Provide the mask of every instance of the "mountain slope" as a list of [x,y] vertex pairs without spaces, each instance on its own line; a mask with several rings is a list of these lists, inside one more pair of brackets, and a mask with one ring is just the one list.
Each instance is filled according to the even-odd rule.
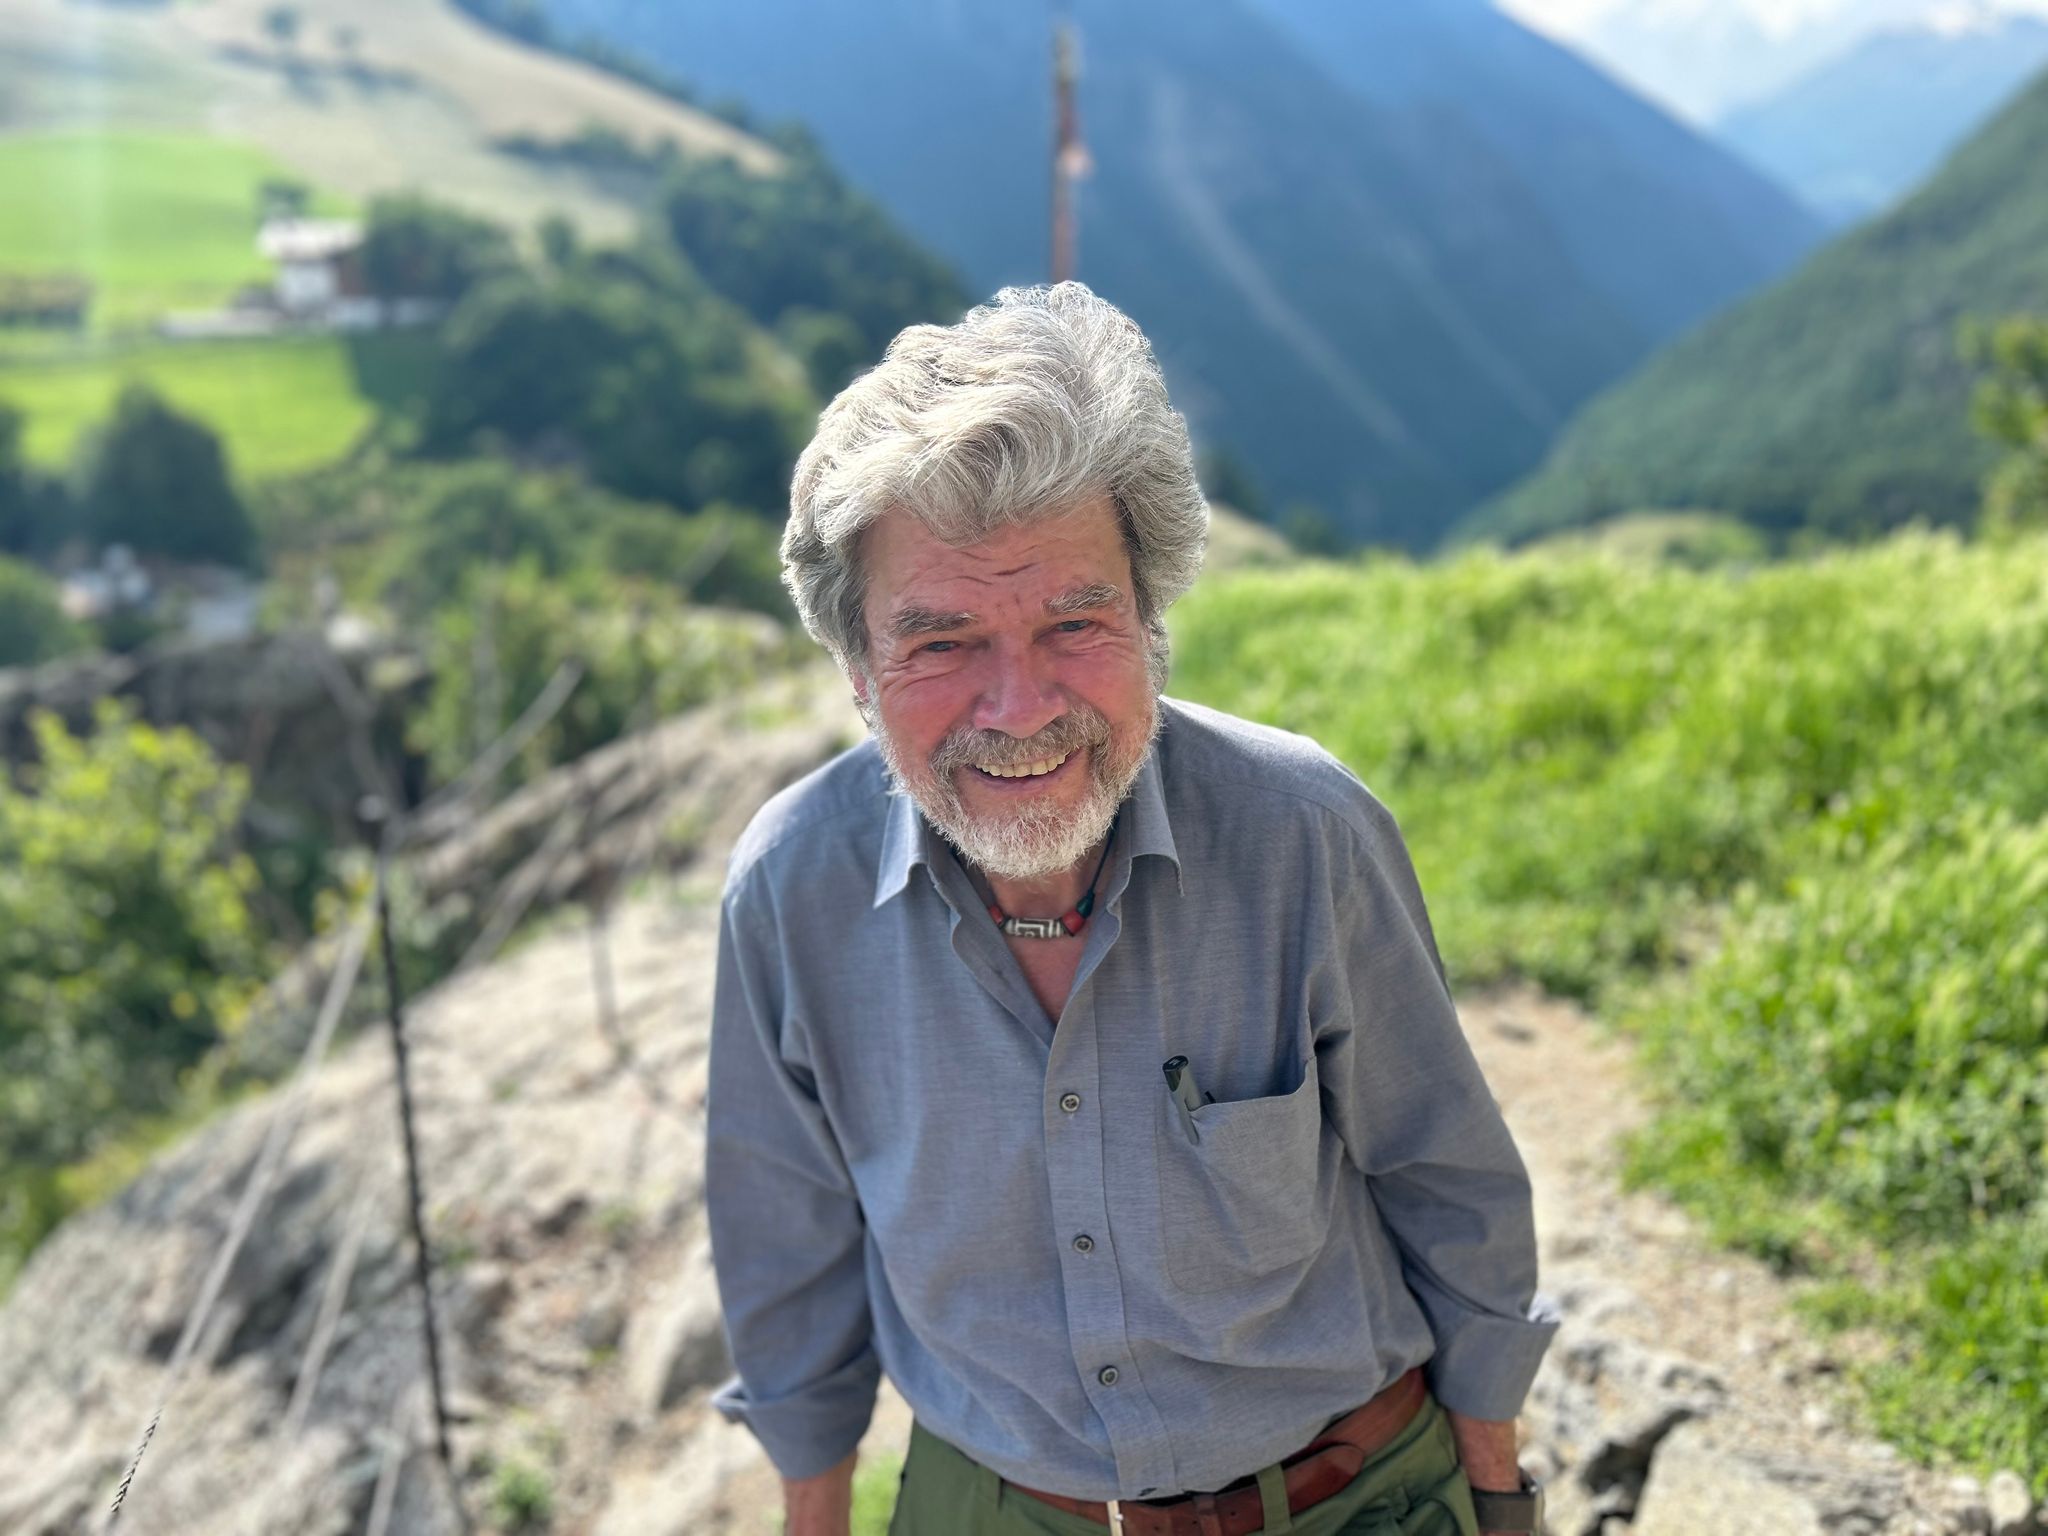
[[668,138],[686,155],[726,155],[761,173],[773,173],[783,158],[774,148],[710,115],[595,68],[508,40],[460,13],[446,0],[296,0],[297,34],[284,45],[266,28],[266,0],[208,0],[204,5],[83,5],[64,0],[0,0],[0,136],[72,131],[186,132],[257,145],[300,177],[354,202],[399,187],[413,187],[524,229],[552,210],[565,213],[594,238],[627,234],[636,216],[632,190],[507,152],[508,140],[560,140],[595,122],[642,146]]
[[1917,518],[1960,523],[1973,515],[1991,450],[1974,439],[1969,421],[1972,374],[1957,356],[1956,327],[1966,317],[2048,309],[2048,76],[2042,77],[1952,158],[1935,179],[1892,213],[1834,243],[1785,282],[1693,332],[1587,408],[1536,475],[1482,509],[1460,533],[1518,539],[1640,508],[1712,508],[1779,532],[1807,528],[1831,535],[1859,535]]
[[1835,219],[1847,223],[1885,208],[1915,185],[2048,61],[2048,20],[2006,16],[1991,24],[1959,31],[1917,30],[1880,34],[1781,91],[1730,115],[1716,127],[1719,137]]
[[1578,265],[1654,340],[1660,341],[1789,268],[1823,238],[1821,221],[1785,191],[1719,146],[1688,129],[1570,52],[1517,24],[1484,0],[1431,0],[1427,5],[1329,0],[1258,0],[1331,74],[1376,102],[1468,124],[1517,172]]
[[[1427,547],[1460,512],[1529,467],[1579,402],[1645,353],[1655,332],[1636,318],[1644,306],[1609,291],[1585,269],[1537,188],[1473,117],[1370,96],[1335,79],[1303,43],[1248,0],[1082,0],[1073,8],[1083,39],[1082,120],[1097,172],[1080,190],[1080,276],[1146,325],[1198,436],[1237,454],[1277,510],[1301,500],[1321,506],[1351,538]],[[711,95],[735,93],[766,113],[801,116],[849,173],[982,291],[1046,277],[1046,149],[1050,135],[1046,11],[987,0],[880,0],[858,7],[766,0],[740,8],[699,0],[549,0],[563,33],[590,33],[649,54]]]

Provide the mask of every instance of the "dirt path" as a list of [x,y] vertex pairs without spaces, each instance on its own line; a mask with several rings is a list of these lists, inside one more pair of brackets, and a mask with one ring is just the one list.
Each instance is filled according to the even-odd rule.
[[[1475,994],[1460,1004],[1466,1029],[1527,1161],[1536,1195],[1543,1286],[1567,1314],[1523,1421],[1528,1458],[1551,1481],[1554,1536],[1822,1536],[1929,1535],[1988,1530],[1977,1491],[1904,1464],[1895,1452],[1846,1428],[1838,1365],[1790,1313],[1791,1286],[1758,1263],[1711,1247],[1685,1215],[1653,1195],[1624,1193],[1618,1180],[1619,1139],[1647,1118],[1626,1046],[1577,1009],[1527,988]],[[706,1424],[695,1447],[727,1468],[715,1530],[745,1536],[774,1530],[775,1482],[740,1433]],[[899,1455],[909,1422],[901,1401],[887,1392],[864,1454]]]

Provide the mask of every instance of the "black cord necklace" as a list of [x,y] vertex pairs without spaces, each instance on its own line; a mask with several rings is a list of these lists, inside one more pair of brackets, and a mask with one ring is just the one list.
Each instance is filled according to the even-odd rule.
[[1103,851],[1087,890],[1073,909],[1059,918],[1027,918],[1006,915],[998,904],[991,900],[987,909],[995,922],[1006,935],[1019,938],[1056,939],[1079,935],[1094,910],[1096,890],[1113,842],[1119,813],[1112,820]]

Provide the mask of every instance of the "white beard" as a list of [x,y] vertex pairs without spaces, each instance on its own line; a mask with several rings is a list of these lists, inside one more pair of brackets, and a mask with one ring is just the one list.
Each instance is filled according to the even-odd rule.
[[[1114,738],[1088,744],[1089,791],[1078,807],[1026,803],[1007,815],[978,817],[967,811],[948,771],[938,771],[929,762],[915,775],[908,772],[889,732],[876,721],[870,721],[887,768],[897,785],[909,793],[923,815],[966,861],[997,878],[1020,881],[1045,879],[1074,867],[1102,841],[1142,767],[1159,728],[1160,714],[1154,697],[1143,735],[1133,738],[1135,744],[1117,752]],[[1038,760],[1059,751],[1060,721],[1012,755],[1013,762]],[[947,750],[943,742],[935,757]]]

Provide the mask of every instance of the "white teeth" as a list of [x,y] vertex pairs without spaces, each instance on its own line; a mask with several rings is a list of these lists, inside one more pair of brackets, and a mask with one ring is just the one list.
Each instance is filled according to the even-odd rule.
[[1035,777],[1049,773],[1063,764],[1071,753],[1057,757],[1023,765],[1005,766],[976,765],[979,771],[993,777],[1008,778]]

